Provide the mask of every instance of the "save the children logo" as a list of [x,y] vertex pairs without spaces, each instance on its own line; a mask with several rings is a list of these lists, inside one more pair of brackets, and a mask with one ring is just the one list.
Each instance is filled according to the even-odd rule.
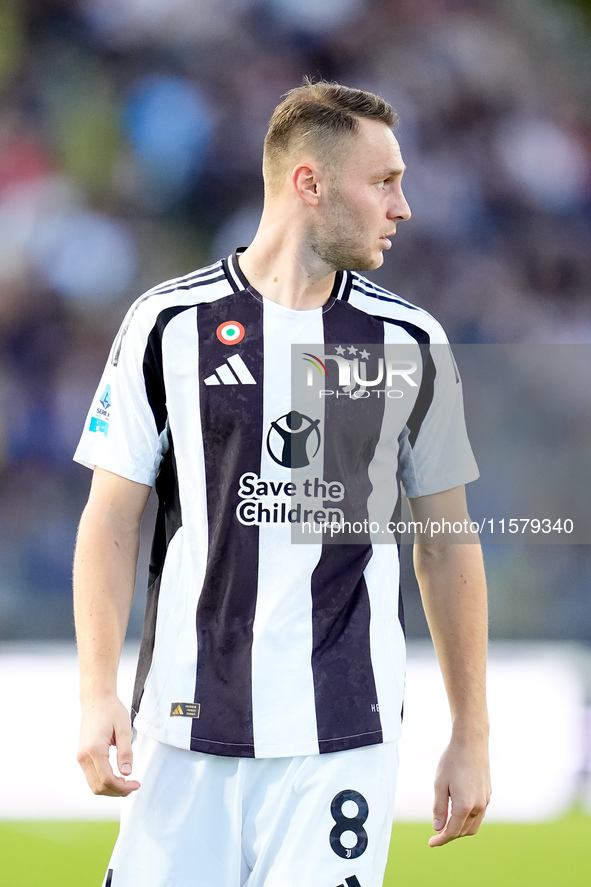
[[287,468],[298,468],[308,466],[320,450],[321,443],[321,435],[319,429],[320,420],[312,418],[295,410],[292,410],[271,423],[267,436],[266,444],[268,453],[277,464]]
[[312,527],[343,526],[345,515],[340,506],[345,496],[345,488],[341,482],[327,480],[317,477],[309,477],[302,480],[293,478],[281,480],[260,477],[254,472],[246,472],[240,478],[237,492],[238,500],[235,513],[238,520],[243,526],[299,525],[303,528],[308,527],[312,532]]

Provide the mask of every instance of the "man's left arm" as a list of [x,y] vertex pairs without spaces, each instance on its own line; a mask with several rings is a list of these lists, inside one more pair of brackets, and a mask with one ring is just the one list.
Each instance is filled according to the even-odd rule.
[[[427,529],[435,521],[462,522],[469,521],[464,486],[410,500],[413,520],[422,524],[423,532],[416,535],[414,551],[415,568],[425,612],[446,687],[452,719],[451,740],[440,761],[435,781],[434,828],[439,833],[430,839],[430,846],[440,846],[462,836],[477,834],[490,798],[490,777],[488,755],[488,719],[486,701],[486,661],[488,628],[486,586],[480,543],[469,533],[432,537]],[[448,818],[450,800],[451,812]]]

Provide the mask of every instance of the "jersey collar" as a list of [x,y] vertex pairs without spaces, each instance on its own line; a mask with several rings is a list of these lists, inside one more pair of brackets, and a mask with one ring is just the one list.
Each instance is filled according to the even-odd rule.
[[[245,251],[246,247],[239,247],[228,258],[223,260],[223,265],[226,276],[236,293],[252,287],[240,268],[238,260],[239,255]],[[352,275],[350,271],[338,271],[335,276],[334,284],[329,298],[324,308],[329,307],[333,301],[338,299],[347,301],[351,290],[352,282]]]

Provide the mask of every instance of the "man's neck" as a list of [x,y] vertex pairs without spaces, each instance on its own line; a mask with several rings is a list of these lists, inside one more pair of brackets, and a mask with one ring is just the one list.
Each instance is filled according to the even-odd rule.
[[335,272],[329,268],[318,258],[301,246],[295,233],[285,232],[285,236],[271,226],[261,226],[251,245],[239,257],[240,268],[251,285],[264,297],[285,307],[297,310],[311,310],[322,306],[329,300],[334,284]]

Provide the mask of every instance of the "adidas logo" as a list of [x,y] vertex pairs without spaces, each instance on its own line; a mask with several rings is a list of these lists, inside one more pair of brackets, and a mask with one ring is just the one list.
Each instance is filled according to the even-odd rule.
[[204,384],[210,386],[214,385],[253,384],[257,384],[255,379],[239,354],[233,354],[225,363],[218,367],[213,374],[204,379]]
[[338,885],[338,887],[361,887],[360,883],[356,876],[351,876],[345,880],[345,885]]
[[170,717],[180,717],[199,718],[200,714],[200,703],[178,703],[174,702],[171,706]]

